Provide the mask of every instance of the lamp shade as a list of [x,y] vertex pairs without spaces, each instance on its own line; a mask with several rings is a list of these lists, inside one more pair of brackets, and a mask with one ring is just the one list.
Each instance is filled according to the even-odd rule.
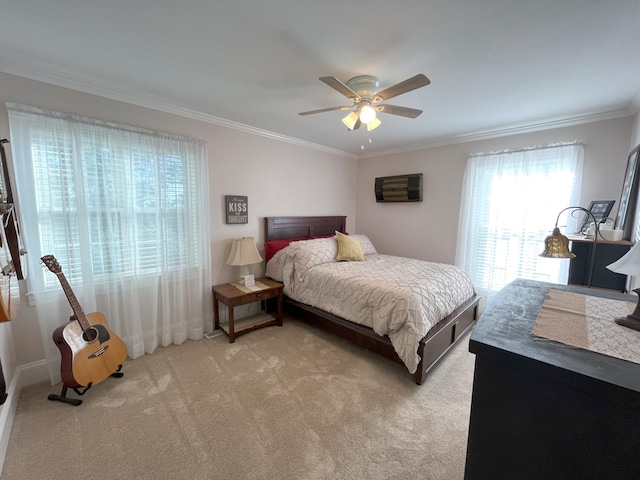
[[546,237],[545,242],[545,250],[538,256],[549,258],[575,258],[575,255],[569,249],[569,241],[566,236],[562,235],[557,225],[554,229],[552,234]]
[[367,124],[367,131],[371,131],[378,127],[382,122],[376,117]]
[[342,122],[351,130],[353,130],[358,119],[358,113],[354,111],[350,113],[342,119]]
[[243,237],[238,239],[234,239],[232,245],[230,254],[226,261],[227,265],[238,266],[242,266],[249,265],[261,262],[263,260],[258,252],[255,244],[254,237]]
[[633,246],[625,255],[615,262],[605,267],[613,272],[631,276],[640,276],[640,242],[636,242]]

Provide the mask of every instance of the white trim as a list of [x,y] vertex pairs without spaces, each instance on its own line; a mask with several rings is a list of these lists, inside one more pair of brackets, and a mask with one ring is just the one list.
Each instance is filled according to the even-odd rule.
[[20,389],[43,382],[50,382],[48,363],[46,359],[42,359],[40,360],[23,365],[17,367],[14,377],[18,377],[18,385]]
[[5,460],[12,428],[21,392],[23,387],[50,380],[46,360],[42,360],[17,367],[10,384],[7,390],[8,396],[5,402],[0,408],[0,475],[1,475]]
[[632,100],[629,109],[632,115],[636,115],[640,110],[640,91]]
[[126,93],[121,92],[123,86],[114,87],[104,85],[98,86],[94,82],[77,80],[54,74],[47,73],[19,66],[3,63],[0,67],[0,71],[7,73],[42,82],[127,103],[208,123],[237,130],[290,144],[321,151],[345,158],[359,158],[355,154],[276,133],[196,111],[166,103],[158,99],[133,91]]
[[[439,147],[508,136],[571,126],[626,117],[634,115],[633,106],[616,110],[586,114],[572,117],[561,118],[529,124],[483,131],[436,139],[422,143],[359,155],[358,159],[370,158],[414,151],[430,148]],[[640,93],[637,100],[640,105]],[[639,108],[635,108],[636,113]]]
[[127,93],[122,93],[122,85],[109,85],[104,82],[99,86],[91,79],[80,80],[57,74],[46,73],[9,62],[4,58],[0,64],[0,71],[19,76],[79,91],[192,119],[257,135],[274,140],[328,153],[346,158],[361,159],[377,157],[469,142],[563,127],[635,115],[640,109],[640,92],[632,101],[628,107],[610,111],[591,113],[569,117],[565,117],[528,124],[469,133],[427,141],[369,153],[355,154],[250,126],[166,103],[156,98],[131,90]]
[[18,383],[17,379],[18,375],[14,375],[11,383],[8,389],[9,394],[5,402],[0,409],[0,475],[2,470],[6,456],[12,427],[17,407],[18,400],[20,396],[20,390],[17,385]]

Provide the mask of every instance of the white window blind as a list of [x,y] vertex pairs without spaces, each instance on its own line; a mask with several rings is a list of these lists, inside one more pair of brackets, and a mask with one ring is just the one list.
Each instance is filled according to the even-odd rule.
[[[472,156],[468,159],[463,188],[456,262],[470,274],[479,290],[486,295],[499,290],[515,278],[525,278],[553,282],[565,282],[569,262],[538,257],[544,246],[544,240],[553,228],[557,215],[564,208],[576,204],[579,198],[584,148],[580,145],[563,145],[559,146]],[[566,225],[569,220],[572,224],[568,229],[575,228],[575,219],[564,216],[559,225]]]
[[[89,249],[93,276],[96,281],[107,279],[112,275],[122,276],[159,273],[186,266],[195,267],[200,263],[198,243],[200,225],[198,220],[196,150],[190,141],[168,149],[166,140],[154,133],[72,122],[70,129],[68,119],[48,116],[30,116],[29,133],[34,190],[41,251],[55,255],[72,285],[81,275],[83,240]],[[47,288],[59,288],[55,276],[46,275],[43,280]]]
[[41,329],[52,372],[58,371],[55,349],[51,351],[51,331],[68,319],[68,308],[56,276],[38,266],[41,255],[54,255],[85,311],[98,311],[106,315],[112,330],[125,340],[129,354],[133,358],[153,351],[157,346],[183,342],[187,338],[198,339],[211,322],[208,168],[204,141],[16,104],[7,104],[10,122],[12,154],[23,234],[29,258],[28,283],[38,307]]

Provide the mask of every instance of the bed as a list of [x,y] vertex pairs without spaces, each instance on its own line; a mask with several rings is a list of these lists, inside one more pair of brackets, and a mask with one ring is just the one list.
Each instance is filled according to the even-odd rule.
[[[342,305],[336,300],[325,308],[315,305],[315,297],[326,299],[328,293],[318,291],[317,296],[311,289],[311,281],[317,277],[321,285],[332,285],[339,298],[342,291],[342,283],[339,290],[334,286],[348,280],[331,278],[329,270],[340,269],[339,275],[349,277],[349,282],[356,282],[361,292],[366,292],[371,287],[354,272],[368,268],[369,264],[377,263],[388,266],[385,262],[400,258],[378,254],[365,235],[352,235],[348,237],[358,239],[363,247],[366,262],[343,262],[314,260],[310,268],[301,269],[296,263],[295,256],[305,255],[311,247],[328,255],[331,251],[331,242],[335,242],[335,232],[346,232],[346,216],[298,216],[294,217],[265,217],[265,254],[267,258],[267,275],[284,283],[284,307],[286,312],[304,321],[327,330],[394,361],[405,365],[417,384],[422,384],[431,370],[474,324],[477,317],[478,296],[465,273],[455,267],[409,259],[403,261],[425,264],[439,275],[441,269],[445,275],[442,285],[460,282],[461,288],[455,287],[450,290],[459,290],[454,304],[451,295],[440,289],[443,299],[432,297],[438,305],[434,310],[447,313],[412,330],[412,336],[419,334],[409,352],[406,347],[398,347],[398,333],[394,329],[388,334],[381,334],[380,324],[370,322],[365,318],[349,318],[354,313],[348,310],[354,305]],[[380,298],[379,291],[371,291],[370,298]],[[356,303],[350,300],[345,303]]]

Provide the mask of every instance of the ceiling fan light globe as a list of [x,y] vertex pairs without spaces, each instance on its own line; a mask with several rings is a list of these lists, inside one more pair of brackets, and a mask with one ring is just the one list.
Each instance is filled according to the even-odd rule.
[[342,119],[342,122],[350,129],[348,130],[353,130],[356,123],[358,119],[358,113],[354,111],[349,114]]
[[360,113],[360,121],[365,124],[369,124],[375,117],[376,119],[376,110],[370,106],[366,105],[361,108]]

